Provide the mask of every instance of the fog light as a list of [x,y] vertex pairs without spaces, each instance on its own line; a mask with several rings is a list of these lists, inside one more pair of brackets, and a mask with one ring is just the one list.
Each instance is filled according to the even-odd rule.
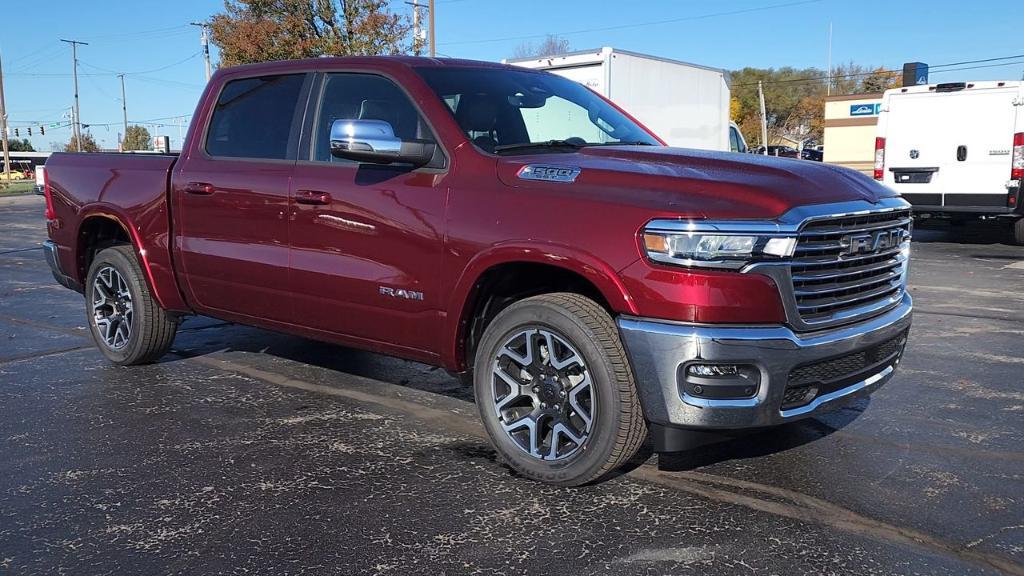
[[687,369],[689,375],[704,377],[729,376],[734,376],[739,375],[739,368],[737,365],[721,364],[691,364]]
[[683,394],[692,397],[710,399],[744,399],[756,397],[760,383],[760,372],[755,366],[747,364],[728,364],[694,363],[686,366],[684,371],[680,371],[679,377]]

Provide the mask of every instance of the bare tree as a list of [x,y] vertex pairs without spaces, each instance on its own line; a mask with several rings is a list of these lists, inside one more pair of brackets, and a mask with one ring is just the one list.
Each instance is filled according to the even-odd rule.
[[568,39],[554,35],[549,35],[542,41],[536,45],[531,42],[525,42],[516,47],[512,56],[517,59],[526,58],[548,56],[563,54],[570,51],[570,43]]

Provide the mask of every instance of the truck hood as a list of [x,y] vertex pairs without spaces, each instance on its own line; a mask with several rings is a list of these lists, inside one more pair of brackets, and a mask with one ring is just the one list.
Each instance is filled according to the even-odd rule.
[[[819,162],[742,154],[662,147],[632,146],[586,147],[574,153],[550,153],[500,157],[498,161],[498,178],[508,186],[559,190],[597,200],[646,207],[656,211],[697,218],[743,218],[766,219],[774,218],[797,206],[858,200],[877,202],[882,198],[896,196],[895,192],[859,172]],[[518,176],[520,169],[529,164],[580,169],[580,173],[572,184],[522,179]]]

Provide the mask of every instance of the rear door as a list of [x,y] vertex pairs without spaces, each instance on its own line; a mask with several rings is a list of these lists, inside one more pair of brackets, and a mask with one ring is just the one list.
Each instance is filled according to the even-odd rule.
[[968,206],[1005,205],[1005,185],[1010,169],[1015,88],[965,88],[953,91],[894,94],[890,97],[886,135],[886,165],[885,182],[915,203],[929,205]]
[[185,290],[194,306],[213,315],[235,315],[288,322],[292,319],[288,288],[289,247],[288,224],[290,182],[295,162],[298,136],[309,75],[301,73],[232,79],[223,86],[208,122],[199,151],[183,159],[173,182],[176,241]]

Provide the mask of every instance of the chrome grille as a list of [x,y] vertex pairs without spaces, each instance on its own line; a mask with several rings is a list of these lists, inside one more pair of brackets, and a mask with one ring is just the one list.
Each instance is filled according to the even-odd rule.
[[906,282],[906,257],[903,249],[909,240],[912,223],[910,210],[895,210],[810,220],[801,227],[790,271],[797,313],[804,322],[812,325],[847,318],[851,319],[886,309],[902,298]]

